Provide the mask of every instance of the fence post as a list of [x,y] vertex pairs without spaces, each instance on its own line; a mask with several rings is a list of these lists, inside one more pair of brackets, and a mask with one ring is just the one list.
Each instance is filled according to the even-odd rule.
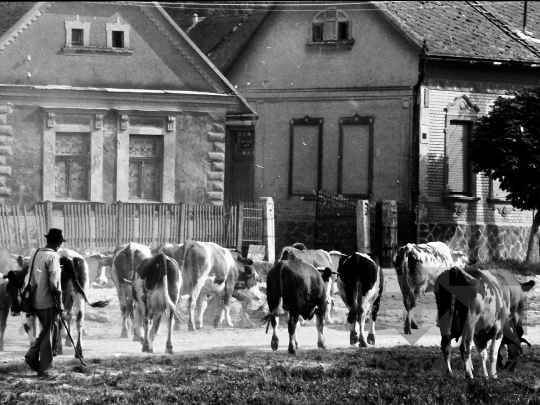
[[116,206],[117,204],[117,230],[116,234],[117,238],[116,245],[118,246],[122,245],[123,235],[124,215],[123,204],[121,201],[117,201]]
[[[45,219],[47,231],[47,233],[49,229],[53,228],[53,210],[52,201],[45,201]],[[38,238],[38,243],[40,242]]]
[[265,257],[266,261],[274,264],[275,258],[275,239],[274,216],[274,203],[272,197],[261,197],[260,199],[263,203],[263,241],[267,251]]
[[244,220],[243,215],[243,209],[244,205],[242,201],[238,201],[238,206],[237,204],[238,209],[237,222],[237,242],[236,246],[237,250],[242,251],[243,235],[243,224]]
[[356,210],[357,248],[358,253],[371,253],[370,236],[370,219],[369,200],[357,200]]
[[385,200],[382,204],[382,251],[383,255],[381,265],[385,267],[391,267],[394,251],[397,247],[397,231],[398,227],[397,214],[397,204],[395,200]]

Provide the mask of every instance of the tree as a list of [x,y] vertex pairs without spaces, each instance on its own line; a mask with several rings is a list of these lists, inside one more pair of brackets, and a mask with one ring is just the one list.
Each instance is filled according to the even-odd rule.
[[470,150],[470,157],[476,173],[482,172],[501,182],[500,188],[508,193],[507,198],[515,208],[526,210],[535,210],[527,252],[526,261],[530,260],[534,237],[540,225],[540,87],[517,91],[514,98],[505,98],[499,97],[495,102],[492,110],[488,115],[481,118],[476,126]]

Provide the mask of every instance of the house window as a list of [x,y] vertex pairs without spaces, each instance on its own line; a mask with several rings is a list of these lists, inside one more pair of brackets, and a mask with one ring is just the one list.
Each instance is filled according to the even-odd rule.
[[373,173],[373,117],[361,117],[357,115],[353,117],[340,118],[340,125],[339,161],[338,184],[338,193],[348,197],[353,197],[365,199],[369,199],[372,193]]
[[131,135],[129,141],[129,195],[130,199],[139,199],[156,200],[160,198],[159,194],[162,175],[162,139],[158,136],[151,136]]
[[506,201],[506,198],[508,194],[508,192],[501,189],[501,180],[497,179],[490,178],[491,187],[490,188],[490,198],[494,200],[502,200]]
[[321,118],[311,118],[307,116],[300,119],[292,119],[290,122],[290,154],[289,177],[289,195],[308,196],[315,198],[316,193],[321,189],[322,183],[322,173],[321,169],[322,155],[322,128],[324,120]]
[[313,42],[321,42],[344,41],[351,40],[351,19],[341,11],[334,9],[328,9],[318,14],[314,19],[312,23],[312,33],[311,37]]
[[455,99],[453,103],[449,104],[446,109],[445,146],[445,180],[446,186],[445,195],[449,197],[455,196],[460,197],[475,197],[475,179],[469,158],[469,145],[474,124],[476,121],[479,109],[476,105],[472,104],[467,96],[463,96]]
[[112,31],[112,47],[115,48],[124,48],[124,32],[122,31]]
[[84,37],[84,31],[81,29],[72,29],[72,36],[71,45],[76,46],[83,46],[84,42],[83,43]]
[[106,23],[107,48],[129,49],[130,45],[129,32],[130,34],[130,25],[122,23],[118,16],[115,23]]
[[57,133],[55,141],[55,195],[57,198],[80,199],[87,199],[88,171],[88,157],[90,149],[89,144],[90,134],[84,133]]
[[447,175],[447,190],[448,194],[452,194],[471,195],[470,181],[471,173],[468,155],[468,151],[471,129],[471,123],[467,121],[451,121],[447,130],[446,143]]

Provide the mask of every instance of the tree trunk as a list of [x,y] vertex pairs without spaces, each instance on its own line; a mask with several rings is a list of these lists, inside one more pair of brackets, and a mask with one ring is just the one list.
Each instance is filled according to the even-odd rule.
[[539,228],[540,224],[540,210],[538,210],[535,215],[533,219],[528,246],[525,261],[529,263],[533,252],[534,242],[535,236]]

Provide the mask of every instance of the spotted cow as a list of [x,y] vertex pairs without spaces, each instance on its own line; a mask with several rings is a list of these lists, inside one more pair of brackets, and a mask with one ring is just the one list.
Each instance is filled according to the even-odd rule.
[[155,256],[145,259],[139,264],[134,273],[132,285],[134,304],[134,326],[138,331],[137,335],[141,336],[142,352],[153,353],[153,342],[161,322],[162,314],[168,309],[169,313],[166,349],[166,354],[173,354],[173,348],[171,338],[174,314],[176,310],[176,306],[180,297],[180,291],[182,280],[177,262],[161,252]]
[[28,269],[28,265],[25,270],[12,270],[2,277],[8,281],[0,284],[0,351],[4,351],[4,335],[7,324],[7,319],[10,312],[12,316],[17,316],[21,314],[20,299],[20,294],[24,286],[24,282]]
[[[242,257],[238,252],[229,250],[211,242],[201,242],[190,240],[185,242],[183,246],[175,252],[175,258],[179,264],[182,274],[183,283],[182,288],[182,295],[189,295],[188,308],[189,313],[188,330],[202,329],[204,312],[207,306],[208,297],[214,295],[223,299],[223,306],[218,312],[214,321],[214,327],[219,327],[225,318],[228,326],[233,326],[230,316],[230,305],[232,296],[240,300],[260,299],[260,292],[258,286],[258,273],[252,268],[253,260]],[[197,324],[195,318],[195,308],[199,309]]]
[[[359,342],[360,347],[366,347],[368,343],[375,345],[375,327],[384,285],[384,275],[379,263],[378,257],[373,254],[363,254],[358,252],[346,258],[342,258],[339,265],[337,286],[341,297],[349,310],[347,321],[351,324],[350,339],[350,344],[354,345]],[[372,320],[370,332],[367,338],[367,343],[365,337],[365,325],[366,317],[370,312]]]
[[[113,254],[111,269],[111,276],[115,284],[119,300],[121,315],[122,313],[122,326],[121,337],[126,339],[131,328],[134,315],[133,310],[133,304],[132,287],[131,282],[135,271],[137,267],[143,260],[152,256],[149,246],[147,246],[131,242],[116,248]],[[139,342],[140,338],[136,333],[132,339]]]
[[317,346],[322,349],[326,348],[324,337],[325,314],[328,309],[327,297],[330,289],[332,268],[317,269],[312,265],[299,260],[281,260],[270,270],[267,276],[267,296],[269,312],[262,320],[268,322],[267,331],[271,323],[273,330],[271,342],[271,347],[274,351],[278,349],[279,341],[277,334],[279,304],[282,303],[282,307],[289,312],[288,326],[289,336],[288,352],[295,355],[298,346],[298,342],[296,334],[296,328],[300,316],[310,321],[315,314],[318,337]]
[[282,249],[275,263],[276,264],[281,260],[300,260],[310,264],[317,268],[329,268],[333,270],[331,275],[330,284],[330,292],[327,298],[329,307],[326,313],[326,321],[331,324],[333,323],[333,317],[332,315],[335,308],[335,305],[333,297],[337,289],[336,282],[337,268],[334,268],[332,259],[327,251],[320,249],[307,249],[305,245],[301,243],[296,243],[291,246],[287,246]]
[[[505,344],[521,349],[521,342],[527,340],[523,338],[522,320],[524,307],[523,292],[533,286],[534,282],[522,285],[513,274],[505,270],[492,270],[486,271],[475,269],[462,269],[454,267],[441,273],[436,280],[435,293],[438,315],[438,323],[441,335],[441,349],[447,365],[447,372],[452,373],[450,362],[451,340],[461,338],[460,350],[461,356],[465,363],[466,377],[473,378],[473,369],[471,357],[471,343],[474,342],[481,361],[483,376],[497,378],[497,359],[500,347],[504,336]],[[488,371],[487,364],[487,345],[491,342],[489,353],[490,366]]]
[[407,312],[405,320],[404,331],[407,334],[411,334],[411,329],[416,329],[418,328],[412,316],[411,312],[416,305],[416,301],[420,295],[432,291],[437,277],[444,271],[456,266],[462,268],[467,264],[474,264],[476,261],[467,257],[463,252],[455,251],[451,251],[449,247],[442,242],[432,242],[425,244],[409,244],[400,248],[394,256],[393,261],[397,276],[399,285],[402,292],[404,305]]
[[[87,297],[89,289],[89,275],[87,263],[83,256],[73,250],[61,248],[58,252],[62,269],[61,276],[62,297],[65,313],[66,325],[69,333],[71,326],[71,322],[74,317],[76,322],[77,334],[77,339],[76,348],[80,356],[83,357],[82,340],[84,325],[84,319],[86,304],[94,308],[103,308],[107,306],[111,300],[102,300],[90,303]],[[57,343],[57,348],[58,354],[62,354],[63,350],[61,337]],[[71,340],[67,338],[65,342],[66,346],[71,346]]]

